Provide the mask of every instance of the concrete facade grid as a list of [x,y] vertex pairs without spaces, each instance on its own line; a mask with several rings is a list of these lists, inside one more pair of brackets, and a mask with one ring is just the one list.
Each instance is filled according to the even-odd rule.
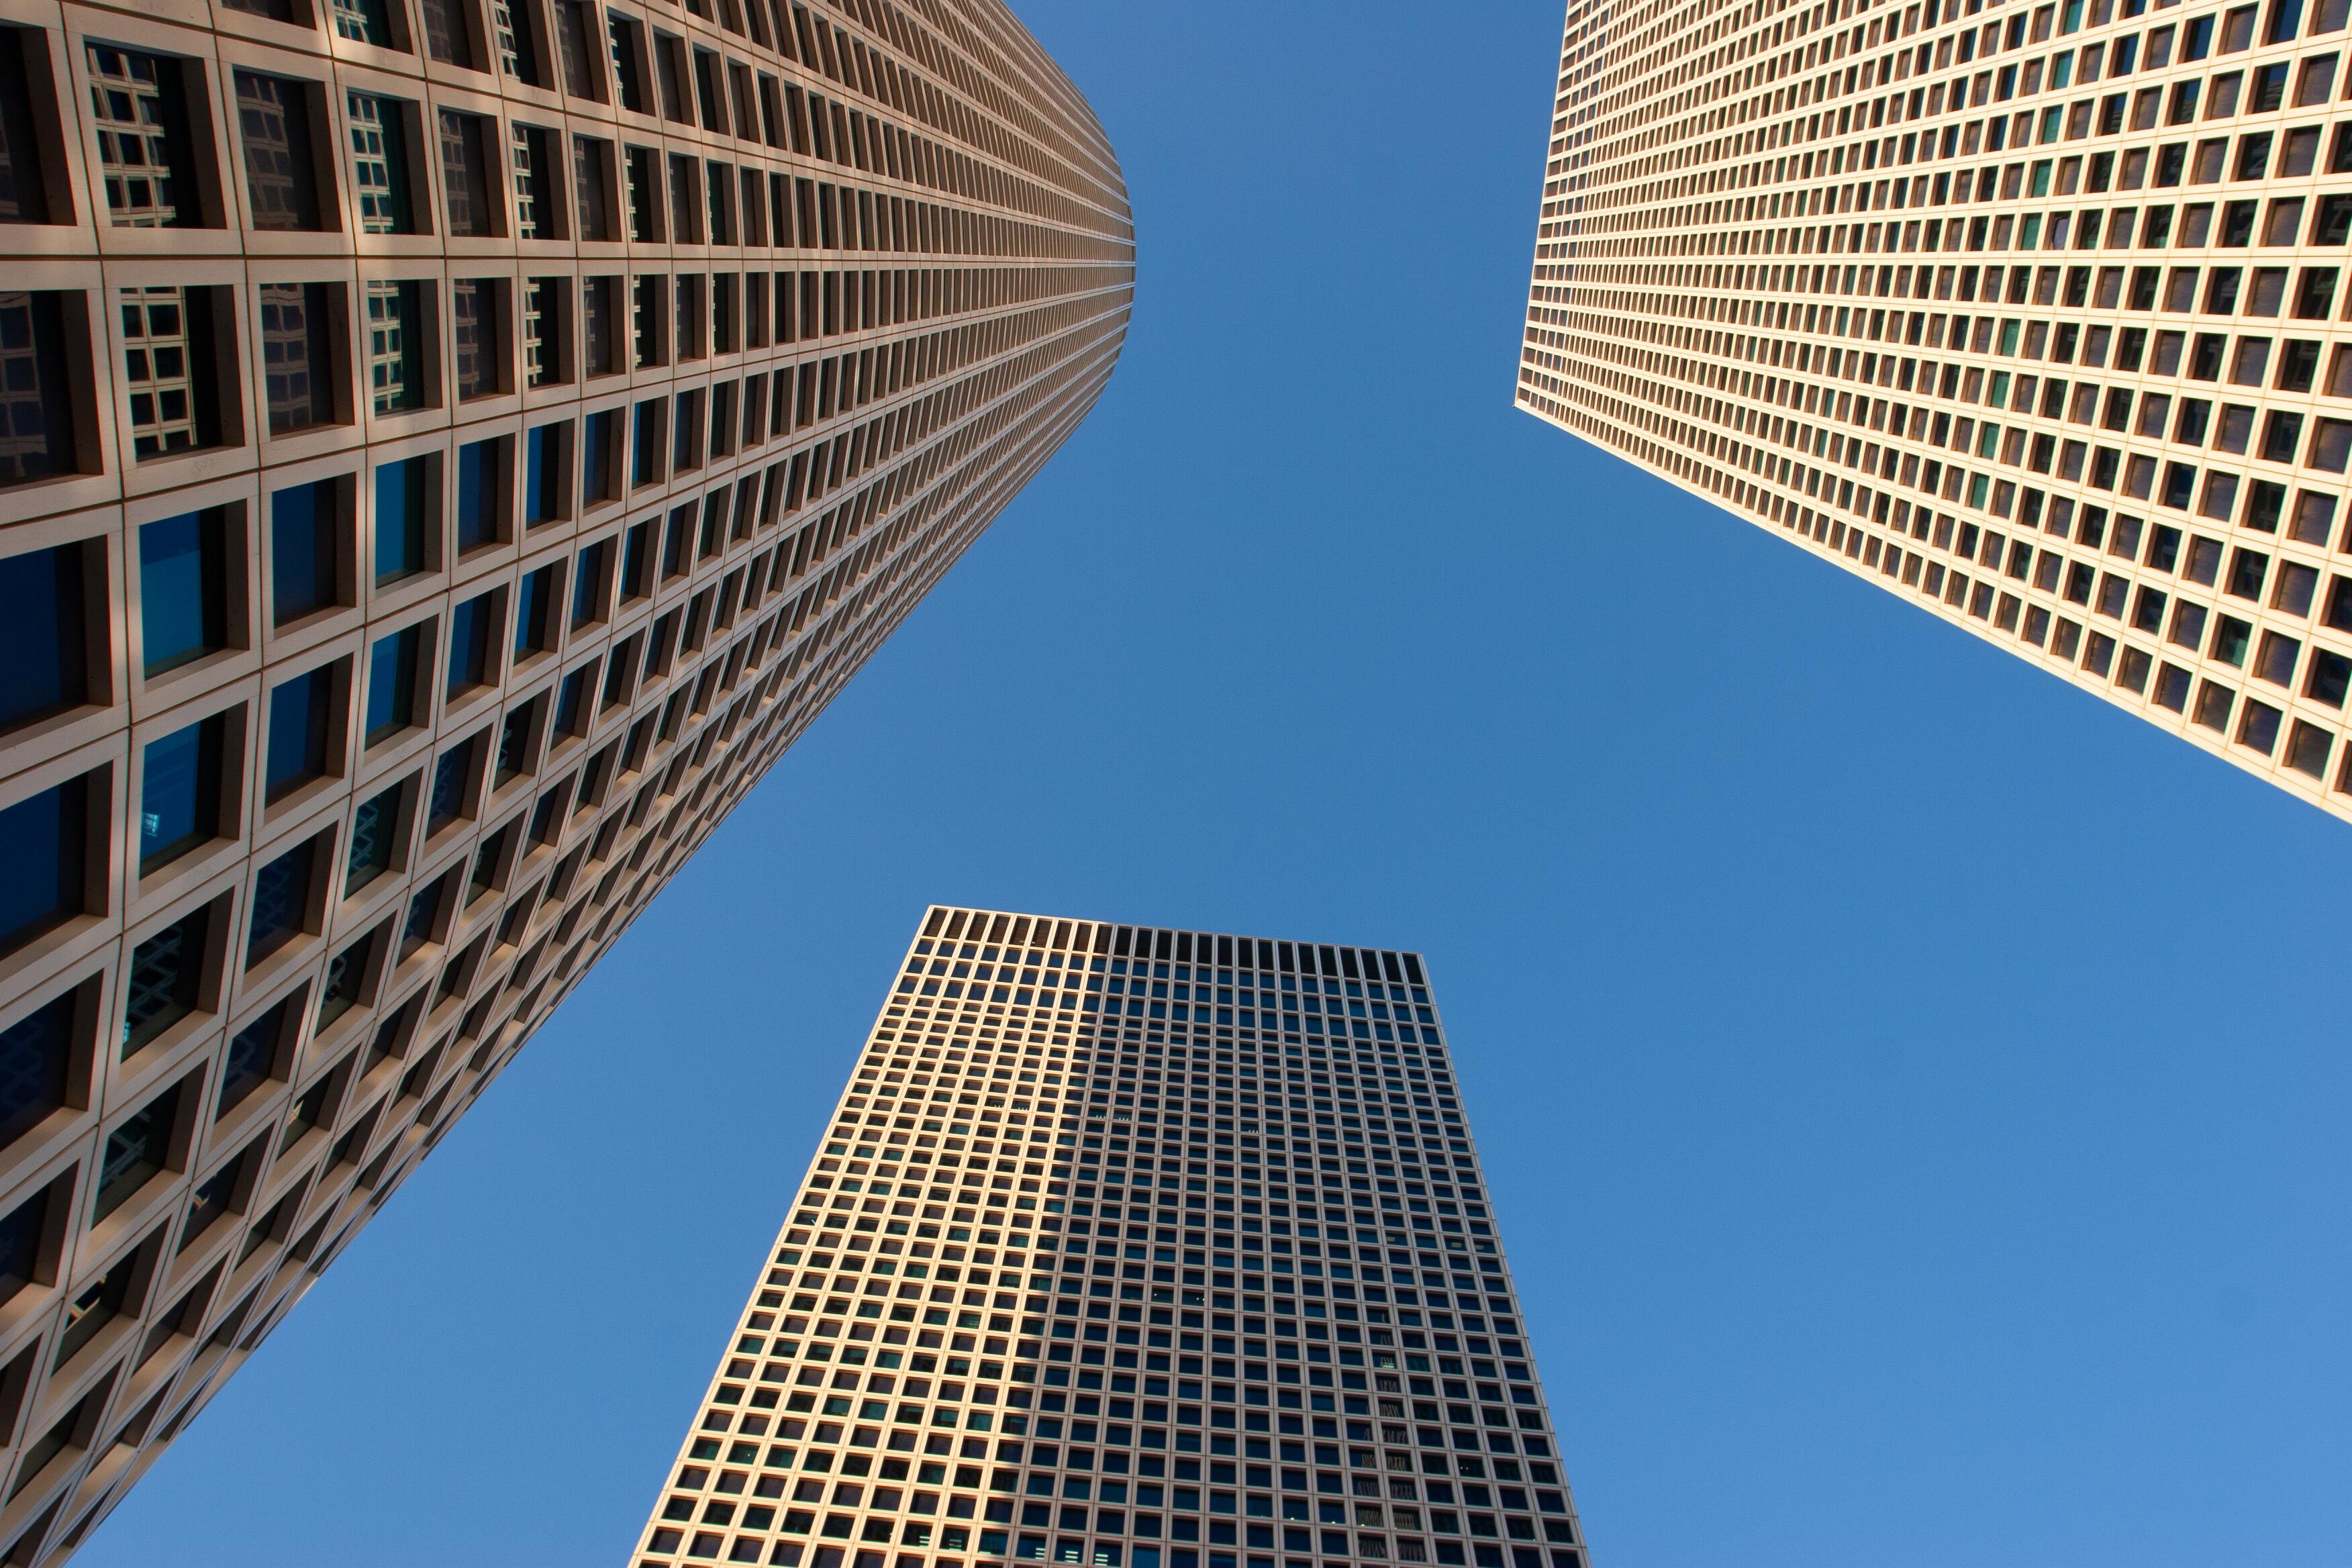
[[[1,91],[0,543],[15,656],[0,721],[0,1563],[52,1563],[68,1557],[738,801],[1086,416],[1116,363],[1132,289],[1132,232],[1117,162],[1083,98],[996,0],[266,0],[104,6],[1,2]],[[591,363],[589,283],[611,279],[610,363]],[[625,161],[635,147],[657,172],[633,209]],[[238,72],[299,85],[248,90]]]
[[1518,405],[2341,816],[2352,818],[2352,747],[2342,744],[2352,672],[2352,514],[2345,505],[2352,424],[2346,241],[2352,233],[2352,84],[2343,0],[2190,5],[2176,0],[1842,0],[1570,6],[1517,392]]
[[1310,1568],[1313,1563],[1431,1563],[1495,1568],[1584,1568],[1583,1544],[1423,960],[1410,953],[934,906],[921,922],[640,1540],[636,1568],[751,1562],[793,1568],[943,1568],[1045,1562],[1116,1568]]

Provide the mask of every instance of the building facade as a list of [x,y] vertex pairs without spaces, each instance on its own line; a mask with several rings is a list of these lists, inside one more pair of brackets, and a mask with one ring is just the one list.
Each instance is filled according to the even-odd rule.
[[2341,816],[2352,816],[2352,747],[2343,743],[2352,671],[2352,511],[2345,503],[2352,434],[2347,237],[2352,236],[2352,84],[2345,0],[2184,5],[2179,0],[1941,0],[1606,5],[1580,0],[1569,10],[1517,397],[1518,405]]
[[723,816],[1084,416],[1112,371],[1129,307],[1132,234],[1117,161],[1084,99],[997,0],[196,0],[68,6],[0,0],[0,1563],[57,1563],[82,1540]]
[[1423,963],[1412,953],[934,907],[920,925],[638,1542],[636,1568],[751,1562],[802,1568],[971,1568],[1045,1562],[1106,1568],[1293,1568],[1400,1561],[1510,1568],[1583,1568],[1582,1542]]

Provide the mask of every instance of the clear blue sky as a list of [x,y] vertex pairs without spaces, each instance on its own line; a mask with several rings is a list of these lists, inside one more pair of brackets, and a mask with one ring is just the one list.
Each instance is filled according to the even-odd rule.
[[1552,0],[1453,5],[1023,0],[1018,9],[1094,100],[1125,162],[1140,226],[1139,308],[1123,366],[1095,417],[755,793],[83,1552],[86,1568],[573,1568],[624,1561],[911,924],[929,900],[1423,949],[1429,953],[1599,1568],[2342,1565],[2352,1552],[2352,1055],[2343,1048],[2352,830],[1509,408],[1561,10]]

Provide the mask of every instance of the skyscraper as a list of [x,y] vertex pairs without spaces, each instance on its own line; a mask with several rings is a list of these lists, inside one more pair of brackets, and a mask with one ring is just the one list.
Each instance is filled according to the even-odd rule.
[[1009,1562],[1140,1568],[1290,1568],[1383,1562],[1582,1568],[1581,1546],[1550,1425],[1422,959],[1403,952],[936,907],[924,918],[640,1539],[636,1568],[754,1562],[796,1568],[981,1568]]
[[2352,816],[2352,747],[2342,744],[2352,672],[2352,516],[2344,504],[2352,437],[2345,247],[2352,225],[2352,124],[2343,118],[2344,0],[2191,6],[2137,0],[1937,0],[1614,7],[1578,0],[1569,10],[1517,397],[1522,406],[2340,816]]
[[1132,235],[1118,166],[1085,100],[995,0],[222,0],[213,11],[103,5],[0,23],[0,1561],[54,1563],[83,1540],[725,815],[1086,415],[1120,350],[1131,287]]

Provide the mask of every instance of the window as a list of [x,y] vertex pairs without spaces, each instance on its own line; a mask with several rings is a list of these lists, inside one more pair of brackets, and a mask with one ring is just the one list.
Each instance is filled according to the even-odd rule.
[[432,569],[427,546],[436,486],[432,470],[436,466],[430,455],[380,464],[374,474],[374,582],[381,588]]
[[508,280],[501,279],[453,279],[451,328],[455,355],[458,401],[463,402],[509,391],[505,299]]
[[557,49],[563,79],[563,90],[573,97],[596,103],[604,100],[592,41],[595,25],[593,14],[583,0],[553,0]]
[[91,700],[88,604],[90,580],[102,574],[102,565],[91,570],[91,546],[75,543],[0,558],[0,603],[8,605],[8,615],[0,617],[0,733],[80,707]]
[[231,715],[217,713],[148,743],[143,754],[139,848],[140,875],[152,874],[234,827],[224,823],[222,812]]
[[57,996],[14,1024],[0,1029],[0,1149],[8,1146],[68,1102],[76,1058],[88,1029],[81,986]]
[[362,1001],[377,932],[371,932],[345,947],[330,961],[321,992],[314,1033],[322,1033],[334,1022]]
[[415,105],[379,95],[352,90],[346,93],[360,232],[371,234],[415,234],[417,230],[410,173],[409,136]]
[[505,521],[509,464],[506,449],[509,438],[499,437],[463,445],[457,452],[457,547],[461,557],[471,551],[502,542],[509,534]]
[[503,234],[502,214],[489,168],[490,121],[481,116],[444,110],[439,112],[440,142],[449,234],[457,237],[493,237]]
[[653,149],[633,145],[625,148],[623,154],[623,174],[629,231],[626,237],[634,243],[658,243],[661,239],[661,206],[655,172],[656,153]]
[[362,733],[363,745],[372,748],[420,722],[417,703],[419,676],[434,623],[426,622],[376,639],[371,650],[369,680]]
[[100,145],[100,176],[111,226],[133,227],[191,226],[205,223],[195,163],[197,145],[191,115],[191,72],[201,81],[201,68],[183,60],[92,42],[84,47],[90,84],[90,110]]
[[495,671],[491,661],[501,612],[499,591],[492,590],[458,604],[452,611],[446,694],[451,700],[491,683]]
[[269,434],[282,436],[344,421],[337,395],[342,382],[336,353],[343,316],[341,286],[326,283],[261,284],[257,293]]
[[401,413],[429,406],[432,390],[428,332],[425,318],[425,285],[418,280],[373,280],[366,284],[369,343],[368,376],[374,411],[380,415]]
[[241,436],[235,415],[238,392],[234,363],[234,319],[226,289],[172,286],[131,287],[119,290],[124,358],[124,376],[135,459],[142,460],[200,448],[236,444]]
[[59,215],[52,205],[53,172],[48,165],[57,149],[41,135],[41,128],[54,121],[55,102],[48,74],[44,33],[32,29],[0,26],[0,223],[44,224],[70,219],[70,214]]
[[206,509],[142,525],[139,531],[143,674],[151,679],[230,646],[229,610],[231,572],[228,507]]
[[605,139],[573,137],[573,183],[579,211],[580,239],[595,242],[609,242],[618,237],[614,227],[612,195],[613,168],[613,143]]
[[122,1123],[108,1137],[95,1183],[92,1224],[103,1219],[144,1188],[149,1182],[168,1167],[181,1097],[180,1085],[163,1091]]
[[640,401],[635,406],[630,482],[634,488],[659,483],[664,477],[662,466],[667,423],[667,398],[657,397]]
[[559,520],[566,515],[564,489],[569,469],[567,441],[571,427],[567,420],[533,426],[527,432],[523,501],[523,516],[526,528]]
[[120,1317],[128,1306],[131,1286],[144,1261],[139,1250],[135,1250],[68,1302],[52,1365],[61,1368],[103,1328]]
[[330,837],[320,833],[270,861],[257,876],[251,896],[247,964],[250,969],[303,933],[309,922],[312,879],[320,845]]
[[583,310],[586,374],[592,377],[617,374],[623,369],[620,358],[620,310],[621,279],[615,276],[600,276],[584,279]]
[[209,951],[215,906],[205,905],[159,931],[133,948],[127,974],[121,1055],[126,1060],[201,1006],[204,973]]
[[517,658],[549,650],[552,645],[551,607],[560,584],[562,567],[550,565],[528,574],[521,582],[514,647]]
[[396,50],[403,46],[394,28],[391,7],[387,0],[331,0],[331,12],[338,35],[346,40]]
[[289,1020],[303,993],[298,992],[294,996],[280,1000],[230,1039],[224,1059],[220,1084],[215,1101],[215,1121],[224,1118],[263,1086],[282,1077],[281,1058],[287,1040]]
[[512,129],[516,237],[525,240],[566,238],[560,166],[557,161],[560,138],[556,132],[518,124]]
[[574,630],[603,621],[610,592],[609,577],[614,542],[608,538],[581,551],[574,580],[571,623]]
[[468,796],[480,748],[480,738],[475,735],[442,753],[436,763],[426,808],[426,832],[433,835],[466,816],[469,808]]
[[79,444],[82,422],[77,418],[80,400],[73,389],[68,344],[86,345],[88,337],[82,295],[50,291],[0,291],[0,485],[19,484],[79,471],[83,467]]
[[490,0],[489,16],[492,47],[502,73],[530,87],[548,87],[544,59],[544,30],[536,7],[536,0]]
[[343,664],[340,661],[297,676],[277,686],[271,692],[264,780],[266,800],[273,805],[314,780],[328,775],[332,750],[337,679]]
[[272,624],[284,628],[317,612],[341,605],[347,601],[344,564],[348,554],[348,531],[342,521],[342,481],[324,479],[276,491],[270,497],[272,574]]
[[323,119],[323,91],[317,84],[240,69],[234,76],[240,135],[244,149],[252,227],[265,231],[319,231],[328,228],[332,205],[321,203],[313,118]]
[[18,950],[45,932],[85,912],[88,817],[93,780],[103,780],[102,773],[66,781],[0,810],[0,955]]
[[393,868],[404,784],[384,790],[360,805],[353,818],[343,892],[347,899]]
[[525,382],[531,388],[565,384],[572,379],[570,345],[571,279],[563,277],[541,277],[526,280],[522,325]]
[[434,60],[468,69],[482,69],[467,9],[459,0],[421,0],[421,10],[428,52]]
[[621,410],[610,409],[588,414],[583,420],[582,497],[583,505],[590,506],[619,499],[617,447],[620,440]]
[[635,21],[616,12],[607,12],[611,59],[621,107],[635,113],[649,113],[653,110],[646,90],[643,30]]

